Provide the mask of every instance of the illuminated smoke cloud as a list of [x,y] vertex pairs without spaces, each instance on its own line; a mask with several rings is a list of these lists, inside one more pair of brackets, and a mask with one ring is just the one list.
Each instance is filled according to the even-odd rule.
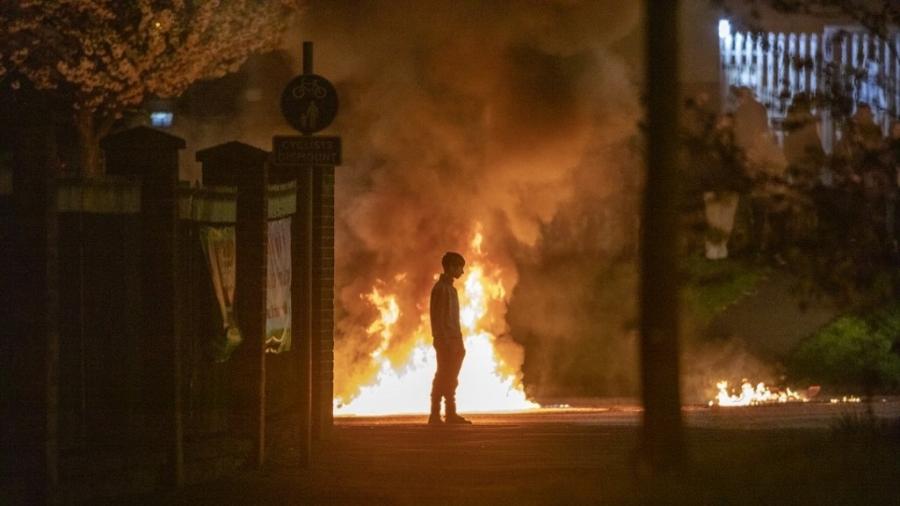
[[[582,251],[591,271],[608,264],[633,241],[634,209],[631,203],[638,167],[626,146],[635,134],[639,109],[636,86],[629,80],[627,63],[609,48],[634,29],[639,9],[627,3],[558,1],[348,2],[310,2],[296,39],[298,61],[300,38],[316,41],[316,70],[334,80],[342,96],[342,108],[334,129],[345,138],[345,162],[336,175],[338,215],[336,393],[348,394],[375,372],[368,356],[380,344],[364,332],[376,316],[373,306],[360,296],[379,284],[398,296],[402,312],[388,356],[401,362],[412,344],[403,340],[419,323],[425,301],[444,250],[465,250],[477,222],[483,225],[486,253],[504,269],[504,285],[512,288],[517,283],[519,263],[541,273],[555,257],[546,255],[548,230],[560,236],[573,257]],[[557,337],[538,322],[571,329],[594,328],[598,319],[611,318],[607,328],[626,328],[622,321],[634,315],[552,313],[543,301],[556,296],[579,297],[571,286],[575,273],[516,289],[510,306],[515,309],[519,300],[536,303],[534,320],[511,321],[514,330],[553,340]],[[609,332],[606,339],[627,339],[627,332]],[[522,350],[507,345],[513,363]],[[557,217],[564,206],[569,206],[571,217]],[[595,201],[585,206],[576,202],[585,198]],[[575,211],[600,214],[580,217]]]
[[[477,222],[482,225],[488,259],[502,268],[502,282],[512,297],[490,309],[499,352],[513,373],[523,370],[531,395],[637,395],[636,326],[636,248],[642,163],[637,138],[641,32],[638,8],[625,2],[561,1],[360,2],[313,0],[285,39],[285,51],[252,58],[241,74],[201,85],[172,130],[198,149],[237,139],[269,150],[272,134],[292,134],[276,107],[284,83],[300,71],[300,41],[315,40],[315,70],[338,85],[342,109],[328,133],[339,133],[344,138],[344,163],[337,171],[337,277],[336,392],[345,400],[377,372],[370,355],[381,341],[365,332],[378,313],[366,296],[375,288],[395,295],[402,311],[384,355],[398,365],[406,361],[441,254],[448,249],[466,250]],[[693,339],[694,329],[684,329],[684,399],[704,400],[719,378],[747,375],[771,382],[774,373],[748,355],[740,343],[703,344]],[[198,178],[199,170],[191,149],[182,151],[183,177]]]

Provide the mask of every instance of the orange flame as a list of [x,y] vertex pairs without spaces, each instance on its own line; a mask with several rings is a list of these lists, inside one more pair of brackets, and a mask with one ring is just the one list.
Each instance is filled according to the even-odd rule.
[[734,407],[776,403],[797,402],[805,402],[808,400],[806,396],[787,388],[784,391],[772,390],[763,383],[758,383],[755,388],[749,381],[743,380],[740,391],[737,395],[729,392],[727,380],[718,381],[716,385],[718,391],[715,399],[709,401],[708,406]]
[[[495,351],[497,337],[488,329],[495,326],[488,309],[490,304],[504,301],[507,294],[501,279],[501,270],[491,267],[482,252],[483,235],[477,230],[470,244],[472,261],[468,264],[460,292],[460,316],[466,350],[466,356],[460,373],[457,401],[460,412],[491,412],[525,410],[539,408],[538,404],[528,400],[522,388],[520,373],[509,372],[510,368]],[[382,342],[370,356],[378,366],[377,375],[371,383],[361,387],[358,395],[352,399],[334,398],[334,411],[336,415],[372,415],[428,412],[431,384],[436,368],[436,357],[431,342],[429,317],[426,313],[420,316],[420,323],[414,333],[414,345],[406,364],[395,368],[384,354],[394,337],[393,328],[402,313],[395,295],[383,293],[376,287],[365,298],[377,309],[379,317],[367,328],[368,334],[380,336]],[[428,307],[427,301],[421,307]]]
[[367,328],[367,332],[371,335],[377,334],[381,336],[381,342],[379,346],[372,354],[373,358],[381,357],[384,352],[388,347],[393,336],[392,327],[399,320],[400,312],[395,296],[391,295],[386,296],[382,295],[376,286],[371,293],[364,296],[364,298],[374,305],[379,313],[379,318],[375,321]]

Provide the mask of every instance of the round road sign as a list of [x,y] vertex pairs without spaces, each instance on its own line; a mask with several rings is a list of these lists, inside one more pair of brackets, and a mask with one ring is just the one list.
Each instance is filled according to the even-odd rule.
[[305,74],[296,77],[288,83],[282,94],[281,101],[281,111],[288,123],[295,129],[304,134],[312,134],[325,128],[333,121],[338,109],[338,100],[335,88],[327,79],[315,74]]

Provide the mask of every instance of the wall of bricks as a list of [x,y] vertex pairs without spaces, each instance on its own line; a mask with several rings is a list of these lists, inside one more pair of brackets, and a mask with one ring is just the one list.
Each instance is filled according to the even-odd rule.
[[313,255],[312,306],[313,362],[313,434],[320,437],[328,431],[333,424],[332,401],[333,397],[334,333],[334,180],[335,170],[333,166],[319,166],[314,169],[313,182],[313,239],[312,243]]

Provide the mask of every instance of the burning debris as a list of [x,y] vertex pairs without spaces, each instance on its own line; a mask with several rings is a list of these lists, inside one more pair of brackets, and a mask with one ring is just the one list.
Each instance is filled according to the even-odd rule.
[[[634,295],[633,270],[619,276],[618,264],[632,260],[641,172],[635,140],[642,107],[628,61],[631,35],[641,16],[637,4],[571,1],[492,3],[470,0],[450,2],[312,1],[297,29],[310,39],[329,41],[316,47],[345,100],[336,126],[345,138],[345,165],[335,174],[336,310],[334,381],[337,414],[362,404],[372,386],[400,378],[419,389],[395,395],[409,406],[355,408],[352,412],[418,412],[426,409],[431,371],[414,372],[433,362],[427,322],[422,320],[436,267],[430,260],[447,250],[460,251],[469,261],[470,277],[480,265],[486,309],[470,335],[458,394],[460,410],[519,409],[502,404],[466,405],[487,392],[486,376],[468,388],[467,382],[485,340],[484,375],[500,374],[494,381],[520,391],[526,345],[530,354],[529,385],[537,391],[564,378],[584,378],[618,393],[636,384],[630,307],[623,309],[621,301]],[[399,311],[393,324],[381,318],[373,287],[384,298],[393,297]],[[483,256],[465,252],[476,222],[483,224]],[[616,301],[597,311],[593,286],[602,282]],[[464,299],[463,283],[476,282],[465,276],[456,283]],[[522,274],[538,273],[520,285]],[[528,406],[522,393],[518,408]],[[503,296],[490,291],[501,285]]]
[[[767,386],[761,382],[755,386],[745,378],[740,385],[740,389],[728,388],[728,381],[722,380],[716,383],[717,394],[714,399],[708,401],[708,407],[738,407],[775,404],[793,403],[797,402],[804,403],[812,400],[820,393],[820,388],[817,384],[809,387],[804,392],[796,391],[787,387],[783,390]],[[861,403],[861,397],[850,395],[829,398],[828,404]]]
[[[511,411],[533,409],[541,406],[528,400],[523,390],[518,364],[507,363],[498,352],[497,345],[511,346],[515,343],[501,341],[494,333],[498,327],[498,318],[490,312],[492,306],[505,305],[508,295],[502,281],[500,269],[489,260],[481,249],[483,235],[479,230],[473,237],[466,257],[471,259],[460,290],[460,314],[467,355],[460,374],[457,394],[459,411]],[[393,362],[386,352],[397,335],[395,327],[403,310],[398,304],[396,295],[383,293],[386,287],[376,287],[364,297],[377,311],[378,316],[367,329],[369,336],[381,338],[381,344],[369,355],[379,368],[374,380],[360,388],[359,394],[351,398],[336,398],[334,403],[335,415],[368,415],[410,413],[427,413],[431,383],[436,367],[436,358],[430,336],[427,304],[416,304],[414,310],[419,311],[419,324],[413,332],[413,344],[407,356]],[[400,275],[394,279],[401,282],[406,276]],[[515,356],[507,351],[503,357]]]
[[755,388],[749,381],[743,380],[739,393],[732,393],[735,389],[729,390],[727,381],[723,380],[716,383],[718,392],[715,399],[709,401],[708,406],[733,407],[794,402],[806,402],[810,399],[806,395],[788,388],[781,390],[769,388],[762,382],[758,383]]

